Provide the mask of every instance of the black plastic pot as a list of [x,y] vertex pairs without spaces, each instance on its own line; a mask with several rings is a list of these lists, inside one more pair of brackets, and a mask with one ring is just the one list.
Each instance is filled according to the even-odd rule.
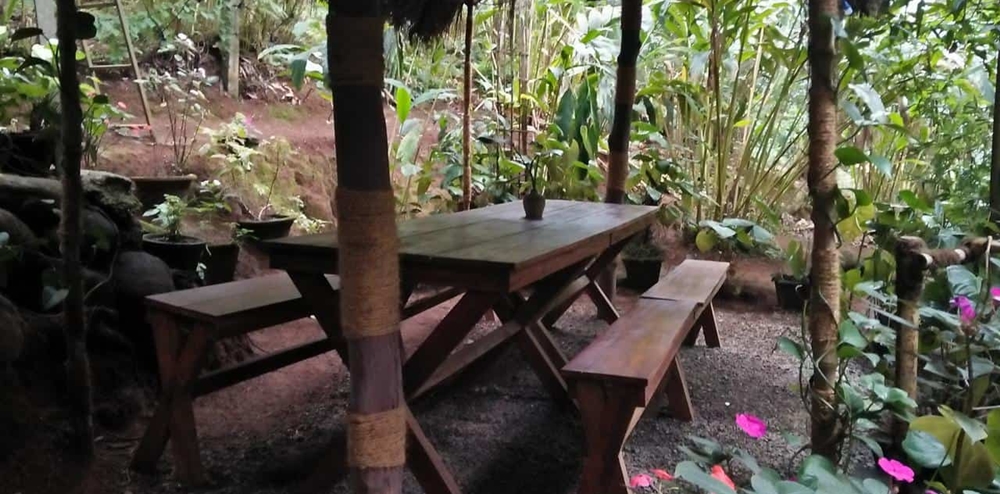
[[30,176],[47,176],[51,174],[50,169],[55,162],[55,151],[57,144],[54,132],[30,131],[17,133],[0,133],[0,171]]
[[773,278],[779,307],[786,310],[793,311],[802,311],[809,296],[810,286],[808,280],[803,280],[785,276]]
[[638,291],[646,291],[659,281],[662,264],[662,259],[645,259],[623,258],[622,260],[625,267],[628,285],[632,288]]
[[148,234],[143,236],[142,242],[144,251],[163,260],[168,266],[174,269],[186,271],[195,271],[206,248],[206,242],[195,237],[183,236],[172,238],[166,235],[156,234]]
[[202,261],[205,266],[205,283],[209,285],[223,283],[233,281],[239,258],[240,248],[238,244],[232,243],[209,245],[206,252],[202,257]]
[[164,195],[172,195],[180,197],[186,197],[190,190],[193,183],[197,178],[194,174],[185,176],[165,177],[152,177],[142,176],[130,177],[135,184],[135,192],[145,211],[153,208],[158,204],[164,202]]
[[523,197],[523,205],[526,219],[531,220],[542,220],[545,206],[545,198],[537,190],[533,190]]
[[267,240],[280,238],[288,236],[295,219],[289,216],[275,215],[262,220],[241,220],[236,222],[239,229],[247,230],[249,235],[252,240]]

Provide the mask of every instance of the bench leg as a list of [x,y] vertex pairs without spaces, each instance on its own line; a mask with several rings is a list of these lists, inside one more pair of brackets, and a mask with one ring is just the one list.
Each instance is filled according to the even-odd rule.
[[667,371],[665,389],[668,399],[668,408],[673,416],[678,419],[687,422],[694,420],[694,412],[688,392],[683,371],[678,359],[675,357]]
[[192,406],[192,383],[197,378],[211,341],[210,334],[211,329],[202,325],[195,326],[182,345],[180,341],[180,333],[175,323],[169,316],[161,314],[150,314],[152,323],[162,384],[162,389],[159,404],[133,457],[131,465],[133,469],[149,471],[153,470],[169,439],[178,478],[187,485],[198,485],[207,481],[200,458]]
[[704,333],[705,337],[706,346],[712,348],[717,348],[721,346],[721,342],[717,327],[713,304],[710,302],[700,315],[694,326],[688,334],[683,343],[684,346],[692,346],[696,343],[699,333]]
[[575,396],[579,404],[586,440],[586,454],[578,494],[628,494],[627,475],[622,455],[622,448],[630,430],[636,408],[627,404],[624,398],[616,395],[613,390],[594,383],[578,382],[575,386]]

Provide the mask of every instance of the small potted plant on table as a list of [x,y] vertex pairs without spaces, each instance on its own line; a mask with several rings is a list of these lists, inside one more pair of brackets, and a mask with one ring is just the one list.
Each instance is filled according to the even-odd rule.
[[794,311],[801,311],[810,291],[808,251],[798,240],[792,240],[784,251],[785,265],[784,271],[776,273],[772,276],[779,306],[784,309]]
[[186,199],[172,195],[167,195],[162,202],[144,213],[144,217],[151,218],[152,224],[160,230],[143,236],[143,250],[161,259],[172,268],[185,271],[195,271],[199,263],[206,246],[206,242],[198,238],[181,234],[181,223],[184,217],[199,210],[191,205]]
[[545,206],[545,197],[539,190],[538,184],[540,167],[541,167],[540,155],[536,154],[532,159],[525,164],[525,172],[528,178],[530,187],[529,191],[523,198],[523,205],[526,219],[531,220],[542,220]]
[[650,231],[647,231],[632,241],[623,249],[621,258],[626,270],[626,274],[630,287],[640,291],[646,291],[658,282],[663,260],[663,251],[653,243]]

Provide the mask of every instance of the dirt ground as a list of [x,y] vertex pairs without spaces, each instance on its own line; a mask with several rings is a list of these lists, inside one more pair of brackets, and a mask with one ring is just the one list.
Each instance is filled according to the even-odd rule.
[[[193,490],[175,483],[168,449],[154,475],[135,474],[126,466],[152,410],[147,410],[129,427],[100,430],[97,459],[86,471],[61,456],[58,447],[26,448],[24,457],[0,458],[0,494],[99,493],[156,494],[198,492],[228,494],[289,492],[306,476],[329,442],[343,437],[344,412],[349,392],[348,375],[335,353],[328,353],[199,399],[194,403],[202,456],[212,481],[211,486]],[[761,258],[736,260],[726,295],[716,307],[724,347],[710,350],[701,345],[683,349],[680,356],[698,418],[691,423],[678,422],[662,411],[640,422],[624,451],[629,472],[652,468],[670,469],[686,457],[680,448],[689,436],[709,437],[754,452],[762,463],[782,469],[793,452],[777,432],[805,433],[808,420],[798,396],[798,363],[773,349],[777,337],[799,330],[797,316],[776,310],[771,276],[778,264]],[[519,353],[512,348],[492,363],[467,374],[452,385],[413,403],[412,410],[466,493],[560,494],[574,492],[581,465],[582,433],[577,416],[556,407]],[[333,139],[328,104],[314,94],[299,105],[213,98],[211,126],[239,111],[251,116],[261,135],[284,135],[317,167],[327,171],[321,178],[300,180],[309,215],[330,220],[329,198],[333,182]],[[129,175],[166,175],[170,148],[141,138],[110,136],[99,168]],[[552,334],[568,356],[575,354],[606,327],[588,301],[580,300],[558,323]],[[263,352],[319,336],[316,322],[307,319],[252,334],[253,343]],[[403,333],[408,352],[413,350],[452,305],[454,300],[404,323]],[[736,413],[751,413],[766,419],[773,433],[756,442],[742,434],[733,423]],[[123,100],[131,113],[140,114],[137,98],[127,83],[118,83],[111,92],[115,100]],[[668,235],[667,263],[675,265],[689,254]],[[624,312],[634,303],[635,294],[623,289],[614,303]],[[204,160],[196,160],[190,170],[204,177],[211,176]],[[242,261],[241,276],[259,273],[258,263]],[[422,492],[409,473],[404,492]],[[162,142],[163,116],[155,117]],[[496,323],[483,320],[479,334]],[[332,492],[349,492],[343,483]],[[228,234],[215,231],[215,241]],[[388,111],[390,133],[394,126]]]

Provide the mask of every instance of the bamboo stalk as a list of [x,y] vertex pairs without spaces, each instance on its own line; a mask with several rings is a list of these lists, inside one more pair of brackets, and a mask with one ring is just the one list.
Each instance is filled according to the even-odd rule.
[[462,155],[463,163],[462,186],[462,199],[459,210],[467,210],[471,208],[471,177],[472,173],[471,160],[471,83],[471,62],[472,40],[474,26],[473,7],[472,2],[466,2],[465,44],[463,74],[463,142]]

